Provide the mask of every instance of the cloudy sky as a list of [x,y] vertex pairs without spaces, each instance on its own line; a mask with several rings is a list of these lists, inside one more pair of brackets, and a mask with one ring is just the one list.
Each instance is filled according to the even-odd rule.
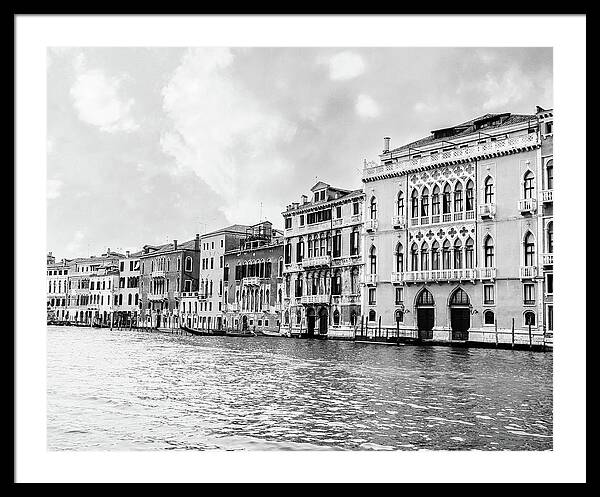
[[317,179],[344,188],[360,188],[362,159],[377,160],[385,135],[391,136],[392,148],[426,135],[433,129],[455,124],[488,112],[534,113],[535,106],[552,107],[552,49],[296,48],[52,48],[47,53],[48,92],[47,181],[48,248],[59,258],[97,254],[104,250],[137,250],[143,245],[187,240],[198,234],[232,223],[252,224],[267,218],[281,229],[284,206],[308,192]]

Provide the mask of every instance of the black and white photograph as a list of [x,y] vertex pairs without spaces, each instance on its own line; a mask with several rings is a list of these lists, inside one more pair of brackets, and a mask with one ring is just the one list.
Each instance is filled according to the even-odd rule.
[[[20,481],[325,482],[585,481],[585,187],[585,62],[585,16],[17,16],[15,64],[16,291],[15,478]],[[19,281],[36,286],[32,294]]]

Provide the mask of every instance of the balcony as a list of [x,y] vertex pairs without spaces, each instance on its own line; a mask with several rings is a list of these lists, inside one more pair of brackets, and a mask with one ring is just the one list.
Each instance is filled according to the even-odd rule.
[[162,294],[149,293],[148,296],[148,300],[151,301],[160,301],[167,298],[167,296],[168,295],[160,293]]
[[315,295],[305,295],[300,297],[301,304],[328,304],[330,301],[330,294],[319,294]]
[[404,273],[400,272],[392,272],[391,275],[391,283],[394,284],[403,284],[404,282]]
[[405,216],[393,216],[392,221],[392,226],[397,229],[405,229],[406,227],[406,220]]
[[407,282],[441,281],[456,281],[469,280],[474,281],[477,276],[477,271],[474,269],[444,269],[442,270],[430,270],[410,271],[404,273],[404,281]]
[[553,266],[553,253],[544,253],[546,254],[542,254],[542,262],[544,266]]
[[540,193],[542,193],[542,202],[545,203],[552,203],[553,201],[553,189],[548,189],[550,190],[544,190]]
[[419,224],[419,219],[418,217],[414,217],[410,219],[410,226],[418,226]]
[[493,219],[495,217],[496,213],[496,204],[494,203],[485,203],[478,206],[478,212],[480,217],[483,218]]
[[376,285],[377,281],[377,274],[367,274],[365,275],[364,276],[364,283],[367,285]]
[[523,279],[528,279],[535,278],[537,275],[537,267],[535,266],[521,266],[520,269],[520,278]]
[[518,203],[518,210],[523,214],[527,213],[532,214],[536,211],[537,207],[537,202],[535,198],[529,198],[527,199],[520,199]]
[[322,256],[307,258],[303,259],[302,263],[302,268],[315,267],[323,266],[327,266],[330,264],[331,258],[328,254],[324,256]]
[[174,293],[178,293],[181,298],[198,298],[199,294],[198,290],[194,292],[176,292]]
[[228,304],[227,305],[227,311],[230,312],[238,312],[240,309],[239,303],[230,303]]
[[377,219],[369,219],[364,222],[365,231],[369,232],[373,232],[377,230],[378,226],[378,222]]
[[160,271],[158,270],[154,271],[152,271],[150,276],[152,277],[150,278],[164,278],[165,276],[165,271],[163,270]]
[[496,277],[496,268],[494,267],[484,267],[486,268],[481,268],[479,271],[479,278],[482,280],[494,280]]
[[343,222],[343,220],[342,218],[332,219],[332,226],[335,227],[342,226]]
[[242,279],[242,285],[249,286],[259,286],[261,283],[262,278],[254,276],[255,277],[246,277]]

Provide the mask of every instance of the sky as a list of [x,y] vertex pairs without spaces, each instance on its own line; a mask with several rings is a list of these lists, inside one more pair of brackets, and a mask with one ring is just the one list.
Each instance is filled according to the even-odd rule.
[[535,48],[88,48],[49,48],[47,54],[47,247],[58,259],[99,254],[109,248],[114,251],[137,251],[144,245],[186,240],[230,224],[252,224],[268,219],[277,228],[283,228],[282,212],[289,203],[298,201],[318,180],[346,189],[360,189],[363,160],[377,161],[385,136],[390,136],[392,149],[429,134],[431,130],[456,124],[486,113],[501,112],[532,114],[537,106],[552,108],[552,48]]

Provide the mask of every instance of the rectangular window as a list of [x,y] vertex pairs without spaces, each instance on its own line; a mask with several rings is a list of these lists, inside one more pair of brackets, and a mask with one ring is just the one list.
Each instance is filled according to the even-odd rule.
[[223,248],[224,246],[224,241],[222,238],[220,241],[220,247]]
[[494,285],[485,285],[483,286],[484,294],[484,304],[487,305],[491,305],[495,303],[495,300]]
[[547,310],[547,327],[548,331],[553,331],[553,305],[548,305]]
[[523,285],[523,300],[525,305],[531,305],[535,304],[535,288],[534,284],[527,283]]
[[398,305],[403,303],[403,288],[401,287],[396,287],[395,292],[395,304]]
[[550,295],[553,294],[553,273],[547,273],[546,276],[546,293]]
[[190,280],[185,280],[185,292],[191,292],[191,287],[192,281]]
[[220,256],[220,266],[219,266],[222,270],[223,266],[223,256]]
[[375,305],[376,303],[376,288],[369,288],[368,298],[369,302],[369,305]]
[[299,222],[300,226],[304,226],[304,215],[300,215]]
[[211,242],[211,249],[214,249],[214,242],[215,241]]
[[285,218],[285,227],[286,229],[290,229],[292,226],[292,221],[291,217],[287,217],[289,218]]
[[342,210],[341,206],[337,206],[339,207],[336,207],[336,216],[337,218],[341,218],[342,216]]
[[354,202],[353,205],[353,215],[358,215],[359,213],[359,204],[358,202]]
[[214,257],[211,257],[210,260],[210,269],[214,269]]
[[123,272],[124,270],[124,262],[121,262],[120,265],[120,271]]

